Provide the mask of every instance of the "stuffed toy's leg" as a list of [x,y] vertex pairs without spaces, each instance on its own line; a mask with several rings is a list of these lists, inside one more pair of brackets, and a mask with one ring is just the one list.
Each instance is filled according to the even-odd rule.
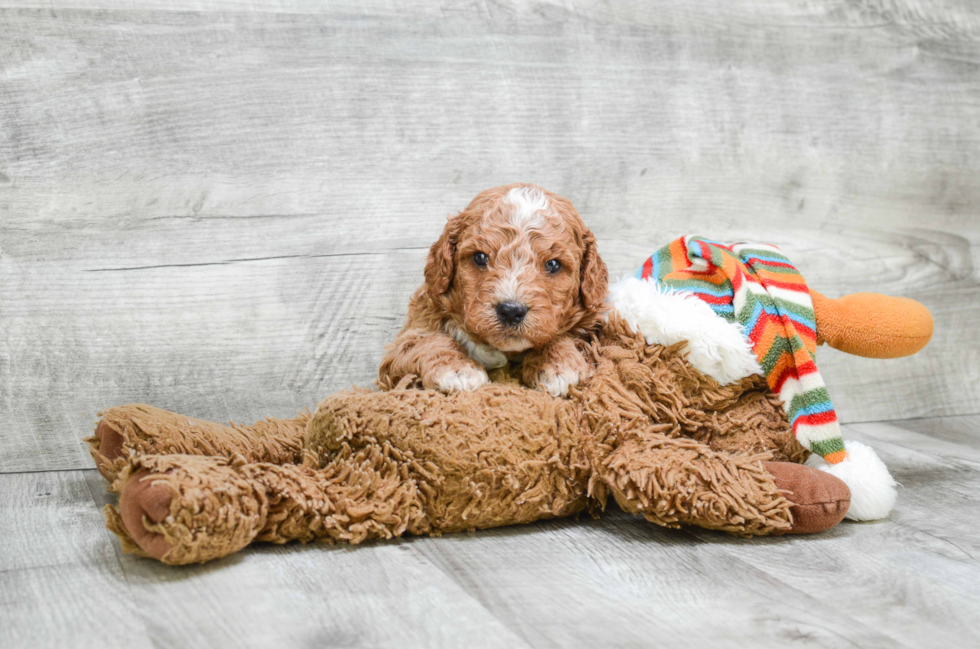
[[118,509],[106,506],[107,526],[120,537],[124,550],[174,565],[204,562],[234,553],[254,541],[276,542],[324,540],[358,543],[368,539],[397,537],[406,532],[420,534],[430,530],[415,480],[409,478],[406,468],[376,445],[356,452],[344,448],[323,468],[292,464],[245,463],[217,457],[178,455],[130,457],[117,480],[120,497]]
[[608,488],[621,508],[667,528],[689,525],[725,531],[738,535],[798,534],[820,532],[840,523],[848,510],[850,495],[847,486],[835,477],[797,463],[766,461],[770,454],[748,455],[716,451],[693,439],[668,437],[652,429],[632,435],[601,461],[596,468],[590,488],[600,501],[604,501],[604,490]]
[[247,462],[268,462],[276,464],[298,463],[303,460],[304,438],[309,413],[290,419],[267,419],[251,425],[226,425],[195,419],[142,404],[132,404],[111,408],[103,412],[93,436],[85,439],[99,471],[110,483],[114,483],[131,452],[140,455],[188,454],[192,455],[219,456],[239,455]]

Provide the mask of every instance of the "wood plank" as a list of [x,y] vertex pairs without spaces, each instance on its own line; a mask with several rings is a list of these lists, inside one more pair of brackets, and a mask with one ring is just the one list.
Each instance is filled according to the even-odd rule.
[[[758,539],[746,542],[697,530],[689,531],[705,545],[705,552],[719,558],[747,563],[785,584],[805,592],[834,608],[841,615],[846,615],[909,646],[974,646],[980,641],[975,612],[980,609],[980,546],[976,541],[980,507],[976,494],[980,483],[980,464],[975,459],[977,449],[956,445],[889,423],[845,425],[845,437],[873,445],[901,485],[897,506],[887,520],[869,523],[845,522],[824,535],[788,539]],[[941,426],[944,419],[924,420],[925,428]]]
[[25,569],[13,569],[0,572],[0,638],[4,646],[17,649],[34,647],[125,648],[150,648],[159,646],[150,639],[131,591],[118,566],[100,565],[64,565]]
[[974,415],[966,416],[918,419],[890,422],[891,426],[924,435],[930,440],[941,440],[953,443],[957,454],[965,454],[964,449],[975,450],[980,449],[980,416]]
[[[8,474],[0,475],[0,536],[4,541],[0,546],[0,571],[23,571],[72,565],[83,566],[103,566],[110,570],[109,575],[121,574],[118,569],[117,553],[106,534],[101,512],[93,506],[92,496],[85,471]],[[99,489],[104,491],[104,485],[98,484]]]
[[27,474],[0,475],[0,601],[0,646],[9,647],[75,646],[80,647],[154,647],[117,556],[118,549],[105,529],[86,482],[86,475],[94,470]]
[[782,583],[736,559],[712,555],[683,531],[666,530],[614,510],[600,521],[561,522],[446,537],[439,542],[419,545],[426,556],[448,573],[499,618],[509,620],[533,646],[578,646],[582,647],[643,646],[685,647],[689,646],[736,647],[741,646],[784,647],[788,641],[804,638],[815,646],[839,646],[843,638],[859,646],[896,647],[902,644],[834,609],[829,604]]
[[0,438],[0,472],[90,467],[79,437],[87,434],[100,407],[136,400],[211,419],[245,421],[311,406],[331,391],[372,381],[382,345],[396,332],[425,255],[446,217],[484,187],[518,179],[534,180],[572,198],[599,238],[601,251],[614,274],[630,273],[658,244],[693,230],[716,238],[772,240],[785,248],[815,288],[832,295],[868,289],[911,296],[933,309],[939,327],[931,347],[915,358],[879,362],[821,351],[821,366],[843,422],[980,412],[980,363],[980,282],[977,275],[980,191],[980,77],[973,73],[980,58],[979,12],[969,3],[784,3],[732,2],[717,6],[675,2],[458,4],[386,3],[362,9],[352,3],[210,1],[144,4],[120,0],[79,3],[0,1],[0,135],[0,410],[7,428]]
[[813,0],[804,5],[750,0],[713,5],[679,3],[672,0],[621,0],[616,3],[598,3],[593,0],[554,0],[537,3],[513,2],[505,4],[490,4],[474,0],[380,0],[366,5],[356,0],[338,0],[328,3],[307,0],[121,0],[0,0],[0,8],[39,9],[53,10],[80,9],[94,11],[121,10],[198,12],[311,14],[341,16],[426,16],[443,19],[448,15],[500,15],[536,21],[554,21],[572,18],[605,24],[654,25],[664,22],[665,18],[712,24],[754,22],[785,28],[824,27],[830,17],[836,25],[872,29],[900,28],[925,35],[977,35],[980,31],[980,21],[971,0],[948,0],[940,4],[918,0],[897,0],[887,3],[869,1],[855,2],[842,6],[832,0]]
[[783,646],[794,643],[822,646],[974,646],[980,638],[973,620],[980,601],[980,557],[975,540],[980,523],[976,439],[941,438],[932,432],[961,424],[967,418],[946,418],[915,423],[846,425],[846,436],[873,444],[903,486],[895,512],[885,522],[845,523],[820,536],[744,539],[698,530],[666,530],[613,510],[597,521],[585,517],[489,531],[357,546],[256,546],[227,559],[202,566],[174,568],[122,554],[97,512],[111,498],[95,470],[0,476],[0,642],[4,647],[149,645],[202,647],[294,645],[417,646],[744,646]]
[[69,646],[104,647],[174,646],[189,647],[350,646],[523,647],[523,642],[406,542],[374,544],[360,547],[313,545],[263,546],[205,566],[172,567],[122,554],[113,536],[104,528],[99,509],[109,499],[95,470],[0,475],[0,532],[5,540],[0,550],[0,645],[7,647]]
[[848,432],[856,432],[877,450],[890,467],[895,466],[894,476],[902,486],[899,491],[899,503],[903,505],[890,520],[904,527],[907,533],[942,546],[936,551],[957,562],[970,561],[980,566],[980,543],[976,521],[980,519],[980,451],[977,447],[977,439],[980,435],[980,417],[973,417],[972,438],[963,443],[950,441],[930,431],[941,428],[950,430],[959,418],[944,418],[917,421],[914,427],[904,422],[855,424],[848,427]]

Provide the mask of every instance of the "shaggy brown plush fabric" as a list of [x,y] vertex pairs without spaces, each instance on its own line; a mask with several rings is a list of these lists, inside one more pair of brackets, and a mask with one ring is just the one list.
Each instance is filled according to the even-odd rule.
[[697,371],[679,354],[681,346],[649,346],[614,315],[601,334],[589,347],[596,370],[589,384],[572,394],[581,407],[584,438],[593,466],[589,493],[604,505],[609,490],[623,510],[643,515],[649,521],[672,527],[687,523],[743,535],[768,534],[791,529],[790,503],[777,488],[772,475],[762,467],[761,461],[791,459],[793,453],[802,458],[781,409],[765,397],[768,390],[763,380],[747,379],[725,387]]
[[397,457],[420,491],[432,529],[447,532],[529,522],[542,518],[568,515],[583,510],[588,502],[585,493],[590,467],[581,444],[575,404],[511,384],[491,384],[479,390],[446,395],[428,390],[405,389],[379,393],[362,391],[336,394],[322,401],[308,427],[308,448],[323,461],[349,445],[353,449],[380,448]]
[[[102,420],[124,440],[107,456],[105,434],[89,440],[94,458],[115,478],[114,489],[122,492],[121,513],[107,507],[108,526],[124,539],[124,547],[175,564],[204,561],[237,551],[253,540],[276,542],[323,540],[355,542],[404,534],[432,534],[529,522],[604,507],[610,493],[622,508],[663,526],[690,524],[747,535],[794,532],[793,505],[763,462],[770,460],[801,462],[806,452],[796,443],[783,413],[760,377],[723,387],[685,362],[677,347],[649,346],[614,316],[599,335],[581,349],[594,367],[589,384],[572,390],[568,400],[518,386],[507,371],[495,373],[495,382],[474,392],[447,394],[418,389],[412,376],[388,392],[357,390],[327,397],[312,416],[229,428],[138,406],[109,409]],[[812,489],[803,495],[824,498],[831,491]],[[783,472],[780,479],[791,485],[794,472]]]
[[143,404],[131,404],[111,408],[98,414],[101,418],[93,436],[84,438],[100,472],[111,484],[115,484],[117,476],[126,465],[125,458],[131,453],[138,455],[176,455],[180,454],[201,455],[237,455],[250,462],[295,463],[302,461],[304,454],[304,437],[310,415],[308,411],[292,419],[270,419],[257,422],[249,426],[233,424],[225,425],[184,416]]

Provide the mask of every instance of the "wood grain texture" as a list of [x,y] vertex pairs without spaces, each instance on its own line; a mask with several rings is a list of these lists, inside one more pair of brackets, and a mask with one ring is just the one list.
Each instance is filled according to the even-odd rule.
[[[975,647],[980,641],[975,610],[980,610],[980,544],[976,541],[980,507],[980,416],[934,419],[896,425],[885,423],[845,425],[845,438],[861,440],[873,446],[901,485],[896,508],[887,520],[863,524],[845,523],[815,542],[803,537],[784,544],[775,539],[758,539],[746,544],[694,530],[693,535],[710,546],[707,552],[749,564],[790,586],[829,603],[837,612],[878,630],[905,646]],[[930,431],[954,428],[972,433],[955,443],[936,438]]]
[[397,331],[411,290],[419,283],[424,255],[446,218],[482,188],[515,180],[533,180],[571,198],[598,236],[601,251],[615,275],[630,272],[658,245],[689,231],[723,239],[761,239],[783,245],[814,287],[830,295],[871,289],[920,299],[934,311],[938,326],[933,344],[919,356],[883,363],[823,351],[820,365],[843,421],[871,421],[980,412],[980,283],[976,269],[980,237],[980,10],[968,0],[938,4],[913,0],[781,2],[385,2],[381,3],[219,0],[177,2],[0,0],[0,302],[0,472],[90,467],[81,443],[101,407],[136,400],[211,419],[246,421],[312,406],[327,393],[373,380],[382,345]]
[[874,445],[902,485],[895,510],[886,521],[861,524],[846,522],[821,535],[744,540],[696,529],[666,530],[614,510],[597,521],[586,517],[504,529],[358,546],[257,546],[208,565],[175,568],[121,554],[113,536],[103,528],[99,509],[107,500],[103,481],[94,470],[0,475],[0,645],[11,648],[57,646],[126,647],[421,646],[592,647],[644,646],[671,647],[819,646],[904,647],[918,646],[973,647],[980,641],[975,622],[980,599],[980,416],[845,425],[845,436]]
[[461,588],[405,543],[379,544],[356,549],[345,546],[267,546],[211,564],[176,570],[124,554],[103,525],[100,510],[106,500],[103,481],[94,470],[79,471],[0,475],[0,527],[4,540],[0,555],[0,645],[7,647],[67,646],[104,647],[399,647],[521,647],[526,646]]

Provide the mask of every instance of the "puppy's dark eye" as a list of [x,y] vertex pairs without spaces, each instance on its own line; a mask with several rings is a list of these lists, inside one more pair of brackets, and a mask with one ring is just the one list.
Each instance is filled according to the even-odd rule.
[[560,261],[556,259],[552,259],[545,263],[545,269],[548,273],[552,274],[556,274],[561,270],[562,266]]
[[489,261],[489,257],[483,252],[475,252],[472,257],[474,263],[479,267],[484,268],[488,265]]

